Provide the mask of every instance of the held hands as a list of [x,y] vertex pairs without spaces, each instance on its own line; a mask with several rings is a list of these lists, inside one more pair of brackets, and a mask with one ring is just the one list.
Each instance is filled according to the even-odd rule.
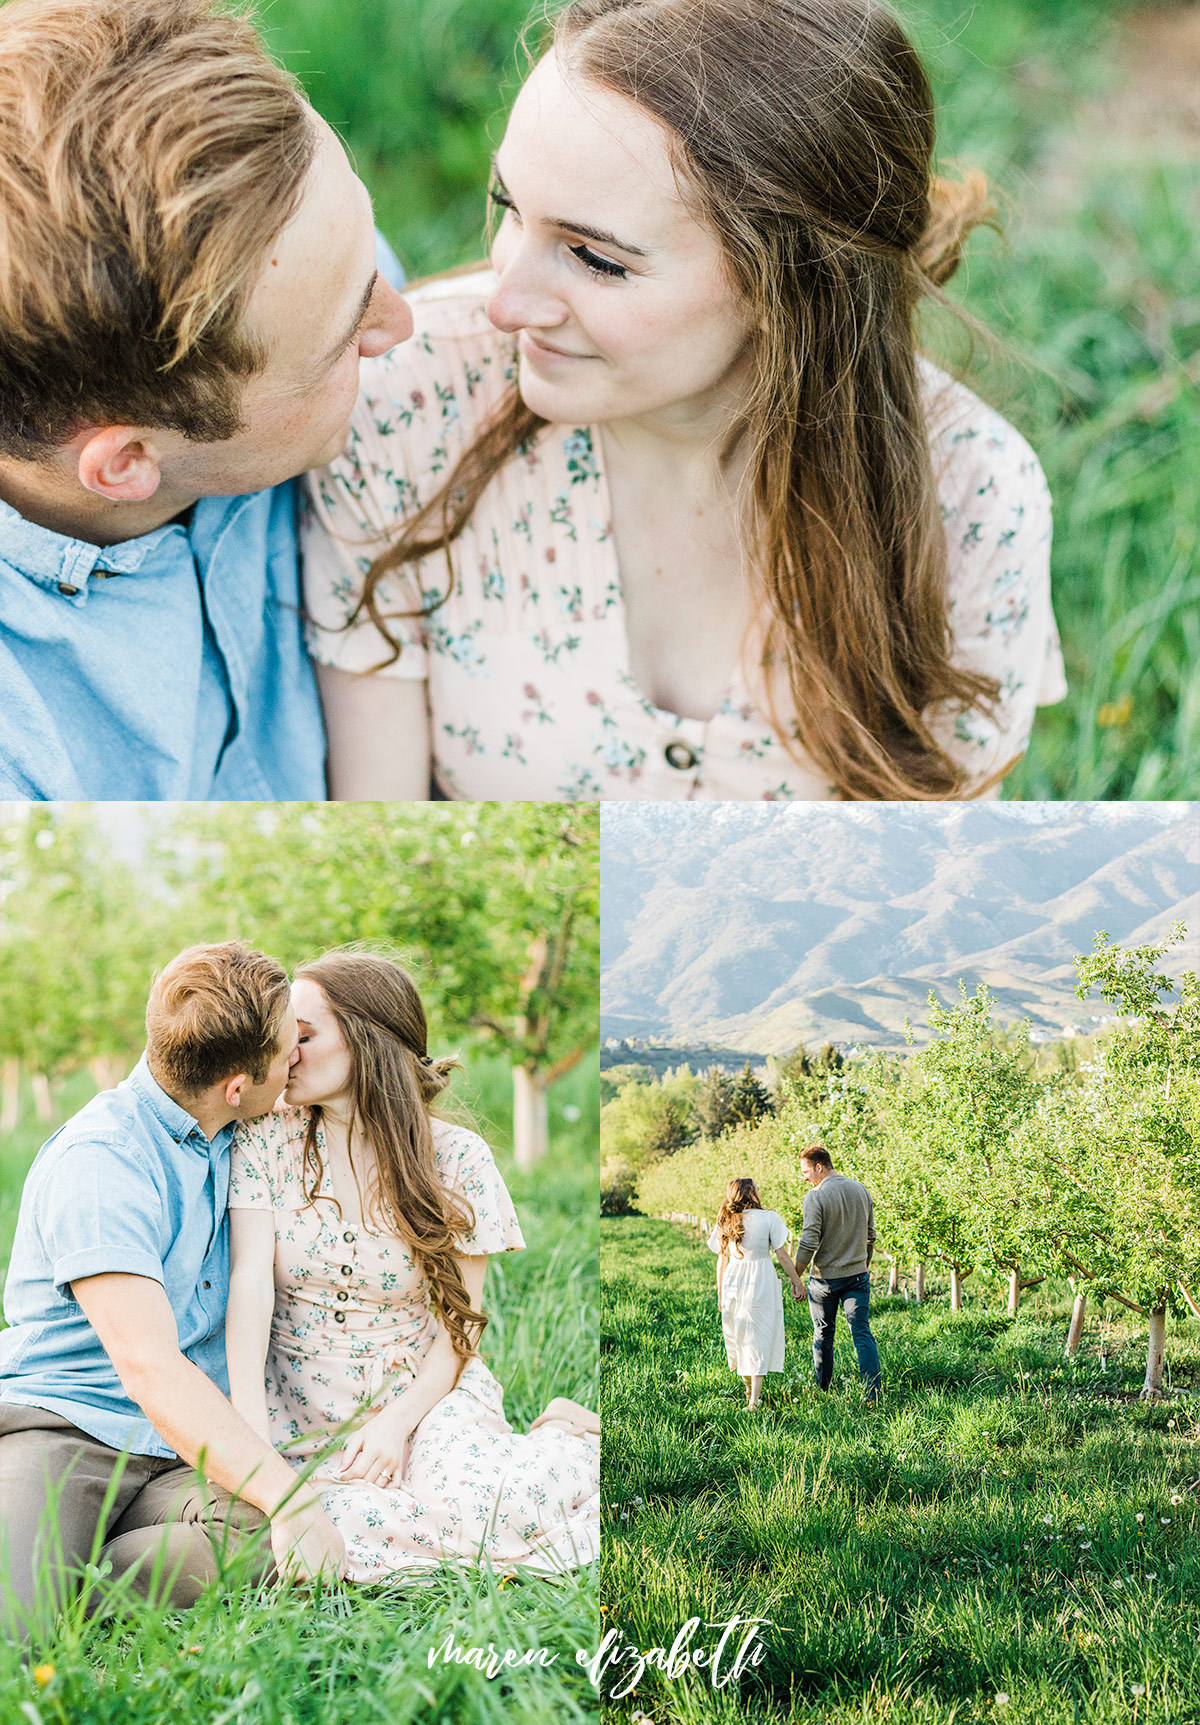
[[357,1479],[383,1487],[400,1484],[407,1468],[414,1427],[412,1421],[402,1414],[402,1402],[398,1401],[386,1407],[368,1421],[346,1443],[341,1474],[342,1480]]

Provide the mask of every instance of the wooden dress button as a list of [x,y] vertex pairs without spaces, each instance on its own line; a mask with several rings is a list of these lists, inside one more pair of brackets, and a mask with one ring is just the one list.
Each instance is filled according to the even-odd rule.
[[339,1310],[334,1312],[334,1321],[340,1324],[344,1324],[345,1320],[345,1313]]
[[680,740],[674,740],[666,746],[664,753],[667,763],[672,767],[678,770],[685,771],[694,768],[697,763],[697,755],[690,745]]

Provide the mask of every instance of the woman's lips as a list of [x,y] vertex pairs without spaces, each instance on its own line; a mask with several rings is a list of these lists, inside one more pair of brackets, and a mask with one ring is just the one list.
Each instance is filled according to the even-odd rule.
[[575,353],[560,349],[542,341],[527,330],[522,330],[519,338],[522,349],[527,357],[536,363],[549,365],[562,364],[585,359],[593,356]]

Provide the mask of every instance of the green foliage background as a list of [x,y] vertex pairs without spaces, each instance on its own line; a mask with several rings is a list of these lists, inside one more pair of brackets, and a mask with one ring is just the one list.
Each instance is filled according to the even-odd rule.
[[[951,293],[1004,344],[1000,356],[977,370],[972,382],[1028,435],[1045,466],[1055,500],[1054,588],[1072,696],[1041,715],[1028,756],[1006,784],[1005,796],[1094,799],[1196,796],[1200,787],[1200,399],[1200,296],[1200,176],[1194,138],[1172,145],[1113,135],[1104,105],[1121,83],[1131,54],[1123,29],[1140,30],[1132,0],[897,0],[897,6],[928,61],[937,92],[942,163],[982,166],[1000,194],[1006,238],[976,234]],[[486,170],[523,64],[515,39],[530,10],[525,0],[413,0],[384,6],[361,0],[262,0],[258,16],[273,47],[305,82],[318,108],[340,128],[375,196],[379,222],[415,275],[482,256]],[[932,351],[962,357],[962,345],[941,316],[928,329]]]

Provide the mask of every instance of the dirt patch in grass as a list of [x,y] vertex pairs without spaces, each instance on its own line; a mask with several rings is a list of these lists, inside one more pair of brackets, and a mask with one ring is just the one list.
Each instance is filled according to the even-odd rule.
[[1133,13],[1122,28],[1118,57],[1121,72],[1117,85],[1106,100],[1094,104],[1088,130],[1105,135],[1115,147],[1148,148],[1200,161],[1200,4],[1146,8]]

